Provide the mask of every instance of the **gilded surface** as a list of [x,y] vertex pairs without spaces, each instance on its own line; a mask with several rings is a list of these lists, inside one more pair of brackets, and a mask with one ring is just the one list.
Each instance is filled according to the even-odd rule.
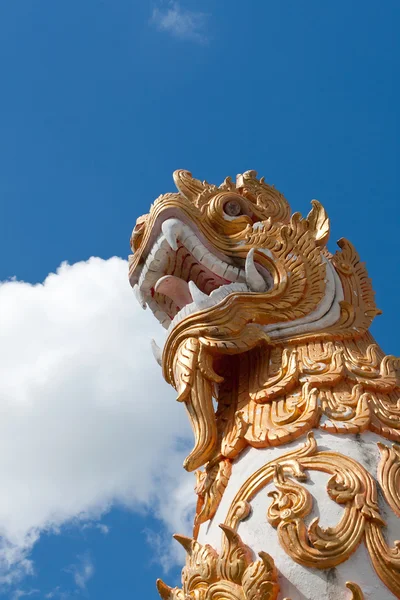
[[[385,525],[377,501],[377,481],[351,457],[317,449],[310,431],[315,427],[335,435],[361,434],[368,429],[393,442],[400,442],[400,359],[383,353],[368,330],[378,311],[367,271],[351,243],[342,238],[334,255],[326,247],[330,232],[329,217],[316,199],[306,219],[291,211],[285,197],[251,170],[218,186],[199,181],[183,170],[173,173],[178,192],[159,196],[147,214],[138,219],[131,238],[130,279],[140,304],[148,305],[168,332],[164,348],[155,351],[166,380],[176,388],[178,400],[185,405],[194,432],[195,444],[184,465],[187,470],[196,471],[198,499],[194,538],[200,525],[214,516],[228,484],[233,462],[246,447],[278,446],[308,435],[306,446],[267,464],[245,483],[231,507],[224,526],[224,550],[221,557],[193,540],[183,542],[189,554],[181,589],[172,590],[160,583],[159,590],[164,599],[276,598],[279,590],[271,557],[252,562],[240,538],[232,533],[249,511],[249,503],[256,492],[272,481],[275,485],[267,520],[275,527],[283,550],[295,561],[307,567],[330,568],[348,559],[360,544],[365,544],[377,574],[394,595],[400,597],[400,546],[389,547],[384,536]],[[312,509],[312,498],[301,483],[313,469],[331,474],[326,494],[345,509],[338,525],[324,530],[315,519],[306,527],[305,520]],[[381,444],[378,480],[389,508],[400,517],[400,446]],[[355,599],[363,598],[360,587],[350,581],[348,587]],[[238,573],[233,574],[232,556],[238,557]],[[228,551],[229,543],[237,550]]]
[[[293,451],[269,462],[257,471],[241,486],[230,507],[225,524],[236,531],[241,521],[250,515],[251,501],[257,493],[273,481],[276,489],[268,494],[272,500],[267,513],[267,520],[276,528],[281,546],[294,561],[306,567],[325,569],[335,567],[348,559],[361,543],[365,544],[376,572],[380,578],[396,597],[400,597],[400,542],[395,542],[393,548],[388,545],[384,537],[385,522],[381,515],[377,500],[377,485],[373,477],[356,460],[335,452],[319,451],[313,435],[310,431],[307,443],[298,450]],[[319,518],[314,518],[307,527],[304,520],[312,510],[312,499],[310,494],[300,482],[307,479],[307,472],[315,470],[331,475],[326,490],[331,500],[343,506],[343,514],[336,526],[324,528],[319,525]],[[399,467],[399,455],[394,459],[388,447],[380,467],[382,485],[389,504],[393,507],[393,493],[398,503],[399,489],[393,490]]]
[[[173,536],[183,546],[187,553],[186,564],[182,572],[182,588],[172,588],[161,580],[157,580],[157,588],[162,600],[291,600],[280,596],[279,591],[278,574],[272,557],[264,552],[259,552],[259,559],[255,560],[252,552],[242,541],[239,535],[232,529],[225,525],[221,525],[225,542],[221,556],[209,545],[201,545],[196,540],[181,536]],[[348,600],[363,600],[364,596],[359,586],[351,581],[346,584],[351,593]]]
[[157,586],[160,596],[164,600],[274,600],[278,598],[279,587],[277,579],[277,572],[272,558],[264,552],[260,552],[259,559],[254,561],[251,550],[244,544],[238,534],[228,527],[222,525],[225,541],[223,553],[219,556],[209,545],[200,545],[197,541],[181,536],[174,536],[183,546],[187,553],[187,561],[182,573],[183,588],[171,588],[158,579]]
[[[185,402],[195,435],[195,446],[184,467],[195,470],[220,456],[222,460],[233,459],[246,445],[262,447],[289,442],[317,426],[334,433],[358,433],[368,428],[391,440],[400,440],[399,379],[399,361],[395,357],[385,356],[367,331],[378,312],[372,287],[365,268],[353,246],[346,240],[339,240],[340,250],[333,255],[328,251],[329,220],[321,204],[315,200],[307,219],[296,213],[291,216],[288,203],[279,192],[249,171],[239,176],[235,185],[229,178],[219,187],[194,179],[187,171],[177,171],[174,176],[179,192],[158,197],[148,215],[140,218],[132,235],[133,256],[130,261],[131,284],[140,283],[140,271],[159,223],[173,214],[170,235],[176,236],[176,254],[165,259],[161,250],[157,250],[157,267],[162,275],[193,279],[209,290],[203,280],[202,251],[191,250],[189,261],[199,258],[186,275],[178,257],[188,238],[182,228],[189,222],[200,247],[230,262],[231,280],[243,280],[243,265],[250,252],[253,263],[269,282],[264,291],[255,292],[249,287],[244,291],[234,290],[217,303],[192,312],[169,328],[162,361],[165,378],[177,389],[179,399]],[[173,310],[175,303],[144,283],[139,291],[151,307]],[[218,384],[232,372],[232,363],[240,370],[228,405],[224,404],[225,392]],[[230,218],[223,212],[227,201],[238,203],[241,214]],[[220,406],[215,416],[212,400],[214,394]],[[220,359],[229,356],[231,365]],[[246,282],[252,279],[246,269]]]
[[387,502],[395,514],[400,518],[400,446],[393,444],[391,448],[382,443],[378,443],[378,446],[381,453],[381,460],[378,466],[378,479]]

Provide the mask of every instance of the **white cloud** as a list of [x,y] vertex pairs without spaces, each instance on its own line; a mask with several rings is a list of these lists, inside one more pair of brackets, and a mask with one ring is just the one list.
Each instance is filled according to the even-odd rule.
[[11,598],[11,600],[18,600],[21,598],[31,596],[40,593],[40,590],[36,589],[32,589],[28,591],[23,590],[19,589],[17,589],[12,593]]
[[102,523],[92,522],[83,523],[82,530],[95,529],[97,530],[104,535],[108,534],[110,530],[110,527]]
[[49,592],[45,594],[44,598],[47,599],[68,600],[70,600],[73,595],[77,595],[73,592],[67,591],[63,591],[60,586],[58,586]]
[[0,483],[5,493],[0,495],[0,583],[8,583],[33,569],[28,553],[42,531],[55,531],[62,525],[70,521],[93,522],[113,505],[122,505],[139,510],[150,506],[170,529],[187,533],[187,506],[194,505],[193,478],[182,470],[183,451],[175,445],[180,436],[187,441],[191,436],[184,408],[176,402],[174,392],[164,381],[151,353],[149,341],[152,336],[160,338],[161,328],[149,311],[142,311],[134,298],[127,281],[127,262],[117,258],[107,260],[93,258],[71,266],[64,264],[42,284],[34,285],[16,281],[0,283],[0,411]]
[[151,21],[159,30],[168,32],[176,37],[184,39],[188,39],[199,42],[206,42],[205,27],[207,15],[201,12],[188,10],[181,7],[180,3],[176,1],[170,1],[166,3],[164,2],[159,8],[155,8],[152,13]]
[[73,564],[64,570],[73,575],[73,578],[76,585],[80,590],[86,590],[86,585],[90,578],[91,579],[94,574],[94,565],[90,556],[87,552],[86,554],[77,556],[78,560],[78,564]]

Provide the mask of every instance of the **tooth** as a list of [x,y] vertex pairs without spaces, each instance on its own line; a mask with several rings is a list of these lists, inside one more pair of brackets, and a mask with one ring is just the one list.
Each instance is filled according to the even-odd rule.
[[162,364],[162,352],[160,348],[157,344],[153,338],[151,341],[151,347],[153,354],[153,355],[157,362],[161,367]]
[[199,243],[199,245],[195,247],[193,251],[192,252],[193,256],[200,262],[202,262],[203,257],[207,254],[207,249],[202,245],[204,244]]
[[138,284],[135,284],[135,286],[133,288],[134,293],[138,302],[144,310],[145,309],[146,309],[147,304],[143,297],[143,295],[140,289]]
[[223,263],[220,259],[216,258],[214,258],[214,263],[212,267],[212,271],[217,275],[223,277],[227,267],[227,263]]
[[258,271],[255,266],[254,261],[254,248],[252,248],[247,255],[245,264],[246,282],[251,291],[256,292],[265,292],[267,288],[267,284],[263,277]]
[[208,252],[202,257],[201,262],[202,264],[211,270],[213,270],[212,268],[216,260],[215,256],[209,252]]
[[186,238],[184,244],[187,249],[188,249],[191,253],[194,249],[198,244],[198,239],[196,235],[194,233]]
[[233,282],[237,281],[240,276],[240,270],[237,268],[230,265],[228,265],[223,276],[227,279],[232,281]]
[[189,281],[189,290],[191,294],[192,298],[196,305],[200,310],[213,306],[214,304],[208,295],[202,292],[193,281]]
[[183,227],[183,223],[178,219],[172,218],[167,220],[162,223],[162,231],[171,248],[175,251],[178,249],[178,240],[179,236],[182,232]]

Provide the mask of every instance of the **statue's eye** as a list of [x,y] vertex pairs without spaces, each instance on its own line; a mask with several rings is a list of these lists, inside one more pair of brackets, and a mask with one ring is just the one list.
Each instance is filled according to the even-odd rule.
[[226,214],[231,217],[236,217],[242,214],[242,208],[240,202],[236,200],[232,199],[230,200],[229,200],[224,204],[223,209]]

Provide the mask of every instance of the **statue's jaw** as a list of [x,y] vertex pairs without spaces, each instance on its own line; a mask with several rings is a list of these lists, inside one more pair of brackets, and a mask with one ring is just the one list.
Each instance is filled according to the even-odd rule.
[[[163,362],[167,380],[177,389],[178,399],[185,404],[195,437],[194,448],[185,461],[184,467],[191,472],[209,461],[216,452],[217,432],[212,398],[215,393],[215,386],[221,379],[213,370],[213,357],[207,351],[201,352],[202,343],[196,338],[204,327],[199,327],[203,322],[212,327],[220,311],[227,312],[226,300],[236,302],[238,296],[266,292],[273,288],[273,277],[264,265],[259,264],[254,248],[246,251],[243,258],[228,257],[209,243],[195,225],[168,215],[166,219],[158,223],[150,244],[142,250],[140,265],[132,274],[131,280],[137,299],[144,308],[148,306],[159,321],[167,331],[169,343],[178,344],[177,348],[162,357],[162,352],[153,341],[153,351],[159,363]],[[179,329],[195,329],[195,335],[191,334],[180,343]],[[221,322],[221,346],[226,347],[229,335]],[[261,332],[260,337],[267,337]]]
[[159,233],[143,254],[141,267],[136,269],[131,279],[137,299],[143,307],[148,306],[169,334],[175,326],[188,316],[200,311],[216,306],[231,293],[267,291],[273,284],[272,277],[265,267],[259,265],[255,266],[253,257],[254,251],[249,252],[247,260],[225,256],[214,249],[194,226],[176,218],[168,218],[159,224]]

